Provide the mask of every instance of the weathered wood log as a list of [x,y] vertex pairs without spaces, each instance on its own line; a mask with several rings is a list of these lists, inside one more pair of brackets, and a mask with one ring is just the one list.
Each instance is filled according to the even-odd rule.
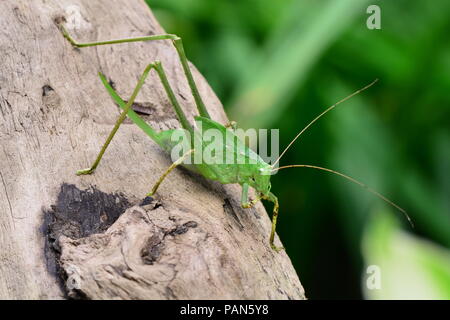
[[[88,166],[97,154],[119,113],[119,109],[108,96],[97,76],[97,70],[105,73],[123,97],[129,96],[139,76],[147,64],[157,59],[165,66],[169,79],[191,120],[196,113],[195,106],[175,50],[169,41],[135,43],[79,49],[73,48],[61,35],[56,23],[64,20],[68,29],[79,39],[88,41],[164,33],[143,0],[118,1],[106,0],[70,0],[54,1],[2,0],[0,7],[0,298],[53,299],[72,297],[95,299],[266,299],[304,299],[303,289],[287,254],[273,252],[268,244],[270,221],[261,203],[251,209],[242,209],[239,204],[240,187],[236,185],[223,186],[181,169],[174,170],[161,186],[155,199],[142,199],[157,178],[170,164],[170,157],[134,125],[129,122],[121,127],[94,175],[78,177],[74,174],[76,170]],[[138,98],[141,107],[147,110],[146,120],[155,128],[164,129],[180,126],[156,76],[151,74]],[[192,66],[202,96],[212,117],[224,124],[228,120],[219,101],[203,78]]]

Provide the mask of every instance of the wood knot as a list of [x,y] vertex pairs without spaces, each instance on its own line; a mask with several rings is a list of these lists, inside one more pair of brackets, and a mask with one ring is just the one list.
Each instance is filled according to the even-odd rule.
[[[42,88],[42,101],[45,107],[51,109],[53,109],[60,106],[61,102],[61,98],[60,97],[53,88],[49,85],[44,85]],[[45,108],[40,110],[45,113],[46,112]]]

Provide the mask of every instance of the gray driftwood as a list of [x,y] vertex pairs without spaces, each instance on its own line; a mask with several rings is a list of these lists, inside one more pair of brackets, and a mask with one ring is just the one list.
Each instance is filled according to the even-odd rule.
[[[97,72],[101,71],[109,77],[121,95],[128,97],[146,64],[158,59],[162,61],[178,97],[191,118],[195,113],[195,107],[177,56],[170,42],[166,41],[75,49],[62,37],[55,22],[65,18],[67,27],[78,39],[92,40],[163,33],[162,29],[143,1],[83,0],[2,0],[0,7],[0,298],[55,299],[73,296],[94,299],[218,299],[224,298],[251,299],[303,299],[304,291],[286,252],[276,253],[268,246],[270,221],[261,203],[252,209],[241,209],[239,205],[240,187],[235,185],[222,186],[180,169],[175,170],[164,182],[154,200],[141,203],[143,196],[171,161],[138,127],[129,123],[121,127],[94,176],[77,177],[75,170],[89,166],[120,113],[98,79]],[[141,107],[147,110],[147,120],[158,129],[177,127],[178,123],[158,79],[152,74],[138,98]],[[195,69],[194,73],[202,95],[213,118],[224,124],[227,120],[221,104],[201,75]]]

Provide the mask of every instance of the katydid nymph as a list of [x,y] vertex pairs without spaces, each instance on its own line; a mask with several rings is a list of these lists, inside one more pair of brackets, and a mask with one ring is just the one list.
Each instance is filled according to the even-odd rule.
[[[184,130],[191,134],[191,148],[174,162],[157,181],[147,196],[155,194],[159,186],[166,176],[178,165],[184,166],[188,169],[198,173],[209,179],[218,181],[223,184],[237,183],[242,186],[241,204],[243,208],[250,208],[261,200],[267,200],[273,203],[272,224],[269,240],[271,248],[277,251],[285,248],[274,245],[274,240],[279,207],[278,199],[271,191],[270,177],[276,170],[292,167],[305,167],[325,171],[342,177],[367,189],[367,190],[404,213],[409,222],[410,220],[405,211],[387,198],[358,181],[346,175],[330,169],[311,165],[296,165],[276,167],[277,163],[293,143],[315,122],[325,114],[341,103],[373,85],[375,81],[346,97],[324,111],[319,115],[302,130],[297,135],[273,164],[268,164],[234,135],[229,127],[212,120],[201,97],[193,77],[186,57],[181,38],[171,34],[153,35],[134,38],[128,38],[113,40],[84,43],[79,43],[72,38],[62,24],[61,30],[65,38],[75,47],[86,47],[144,41],[156,41],[167,40],[172,42],[179,56],[181,64],[200,116],[196,116],[195,120],[205,128],[215,129],[222,133],[232,137],[235,142],[235,147],[231,150],[223,146],[223,153],[239,153],[256,160],[253,164],[246,163],[242,164],[202,163],[186,164],[187,157],[195,157],[194,139],[199,139],[202,146],[207,145],[200,134],[188,121],[170,85],[161,62],[156,61],[148,65],[141,76],[131,96],[127,102],[120,97],[109,83],[103,74],[99,74],[102,82],[115,103],[123,110],[91,167],[77,171],[78,175],[90,174],[94,172],[112,139],[122,123],[127,116],[165,151],[170,153],[177,141],[173,142],[171,138],[176,130]],[[157,132],[144,121],[132,108],[133,104],[149,73],[152,69],[156,71],[183,129],[174,129]],[[255,199],[250,200],[248,195],[249,187],[253,188],[257,195]]]

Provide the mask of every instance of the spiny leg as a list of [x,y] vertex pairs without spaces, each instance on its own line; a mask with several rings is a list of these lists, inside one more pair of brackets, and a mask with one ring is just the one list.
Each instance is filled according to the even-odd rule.
[[146,196],[152,196],[156,193],[158,188],[162,182],[170,172],[174,169],[179,165],[183,163],[183,161],[196,149],[192,149],[187,152],[181,157],[171,164],[167,170],[161,176],[155,184],[152,189]]
[[274,204],[273,212],[272,217],[272,223],[270,236],[269,240],[271,248],[276,251],[278,252],[285,249],[284,247],[279,247],[275,246],[274,242],[276,227],[278,215],[279,206],[277,197],[272,193],[270,192],[268,196],[262,198],[264,199],[273,202]]
[[254,206],[257,202],[261,200],[261,197],[259,196],[255,199],[251,201],[249,201],[248,191],[249,187],[250,186],[246,183],[245,182],[242,186],[241,204],[242,208],[250,208]]
[[61,32],[62,32],[64,37],[74,46],[79,48],[103,45],[118,44],[122,43],[146,41],[165,40],[172,40],[180,59],[183,69],[200,115],[203,117],[210,118],[210,116],[201,97],[197,87],[190,69],[188,61],[186,56],[181,38],[176,35],[171,34],[155,35],[139,37],[119,39],[84,43],[79,43],[72,37],[70,35],[64,26],[60,25]]

